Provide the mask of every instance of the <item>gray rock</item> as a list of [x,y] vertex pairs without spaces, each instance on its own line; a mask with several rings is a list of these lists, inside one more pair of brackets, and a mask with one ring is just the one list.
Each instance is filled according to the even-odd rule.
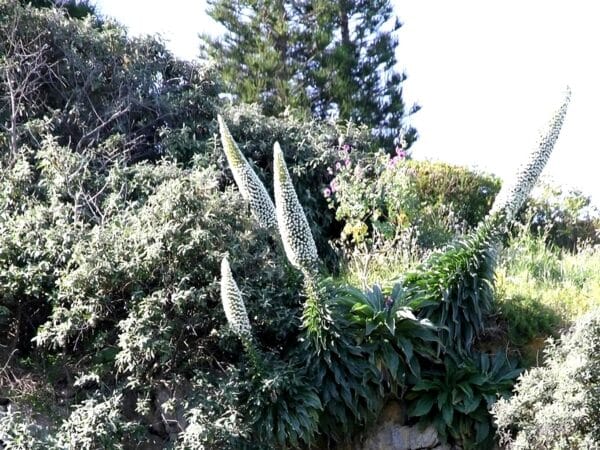
[[435,429],[431,427],[421,430],[417,427],[402,426],[392,423],[386,423],[378,426],[369,432],[363,443],[354,446],[355,450],[419,450],[432,448],[439,444],[439,438]]
[[410,439],[409,446],[410,450],[427,449],[434,447],[439,443],[439,437],[437,432],[433,426],[430,426],[422,430],[421,431],[419,427],[415,426],[410,428]]

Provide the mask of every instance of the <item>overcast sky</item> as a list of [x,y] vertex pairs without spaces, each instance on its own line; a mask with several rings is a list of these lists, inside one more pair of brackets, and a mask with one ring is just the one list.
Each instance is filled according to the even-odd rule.
[[[438,159],[474,167],[508,177],[535,143],[538,134],[559,102],[565,86],[569,85],[573,92],[572,101],[562,133],[545,174],[559,183],[580,189],[593,197],[596,204],[600,204],[599,141],[594,133],[599,129],[600,81],[600,3],[587,0],[453,0],[396,0],[394,4],[398,15],[404,24],[399,33],[398,57],[400,69],[407,71],[408,79],[404,84],[405,100],[410,104],[417,101],[423,108],[411,119],[421,137],[412,149],[414,158]],[[95,0],[99,10],[126,25],[132,34],[161,33],[174,53],[185,58],[194,58],[198,52],[198,32],[218,32],[218,27],[204,14],[205,0]]]

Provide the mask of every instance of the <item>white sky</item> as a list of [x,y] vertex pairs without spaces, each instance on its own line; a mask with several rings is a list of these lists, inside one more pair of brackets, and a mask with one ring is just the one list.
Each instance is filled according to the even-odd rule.
[[[421,137],[413,147],[413,157],[438,159],[479,168],[507,178],[535,143],[539,131],[549,119],[552,111],[559,104],[564,87],[568,84],[573,91],[572,100],[564,127],[552,157],[544,173],[558,183],[582,189],[600,206],[599,140],[594,133],[599,130],[600,86],[600,3],[592,0],[392,0],[403,25],[399,33],[398,59],[400,67],[409,74],[404,89],[406,104],[419,103],[423,108],[411,119]],[[219,28],[204,14],[205,0],[96,0],[99,11],[116,19],[128,27],[131,33],[161,33],[173,51],[181,57],[192,58],[198,54],[198,32],[215,32]]]

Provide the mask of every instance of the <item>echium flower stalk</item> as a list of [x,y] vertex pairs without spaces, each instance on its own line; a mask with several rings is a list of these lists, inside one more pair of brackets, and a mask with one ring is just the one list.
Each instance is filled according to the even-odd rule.
[[218,120],[222,144],[224,151],[232,172],[235,181],[242,196],[250,205],[252,213],[261,226],[267,228],[276,228],[276,221],[275,208],[271,199],[264,185],[250,166],[246,158],[239,149],[221,115],[218,115]]
[[503,214],[506,220],[511,220],[518,211],[528,196],[535,184],[547,162],[551,154],[560,132],[567,110],[568,105],[570,101],[571,91],[567,86],[565,96],[561,105],[555,112],[550,121],[547,129],[542,132],[537,147],[530,153],[528,161],[518,171],[516,177],[503,185],[501,190],[498,195],[490,212],[490,216],[496,214]]
[[221,298],[224,311],[230,327],[237,336],[243,341],[245,345],[249,345],[252,339],[251,327],[241,293],[233,277],[227,258],[222,259],[221,268]]
[[274,144],[274,189],[277,221],[281,237],[287,257],[292,265],[306,273],[315,273],[318,261],[318,256],[316,246],[308,222],[293,186],[279,143]]

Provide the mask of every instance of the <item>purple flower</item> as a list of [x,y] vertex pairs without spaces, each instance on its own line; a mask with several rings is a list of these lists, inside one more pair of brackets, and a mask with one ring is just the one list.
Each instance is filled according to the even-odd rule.
[[351,166],[351,160],[348,158],[347,157],[344,161],[345,167],[347,167],[347,168]]
[[330,188],[325,188],[323,192],[323,195],[327,198],[329,198],[331,196],[332,192]]
[[388,168],[393,168],[399,163],[401,159],[399,156],[394,156],[396,157],[391,158],[388,163]]
[[384,307],[386,310],[390,310],[392,308],[394,304],[394,300],[391,296],[387,296],[384,301]]
[[396,152],[397,156],[398,156],[401,158],[406,158],[407,154],[407,153],[402,146],[398,146],[395,148]]

